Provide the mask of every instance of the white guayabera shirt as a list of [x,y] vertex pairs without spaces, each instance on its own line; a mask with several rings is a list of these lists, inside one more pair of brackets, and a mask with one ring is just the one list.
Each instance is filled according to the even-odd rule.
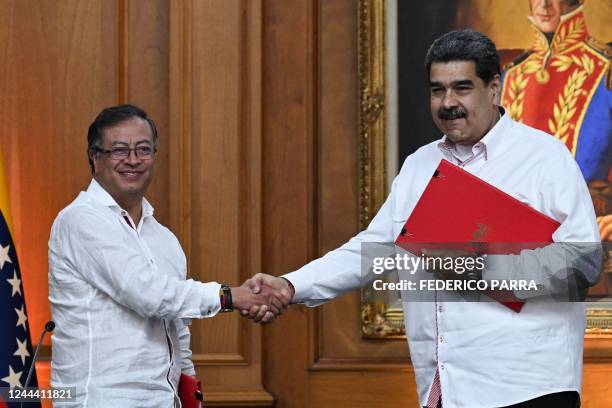
[[[66,402],[65,406],[100,407],[167,407],[180,406],[176,394],[180,373],[195,375],[189,347],[190,333],[187,326],[189,319],[214,316],[220,308],[218,283],[203,283],[186,279],[186,260],[177,238],[154,219],[152,206],[143,198],[143,214],[136,228],[130,217],[96,181],[92,180],[90,186],[59,214],[53,225],[49,242],[49,295],[52,317],[57,324],[52,339],[52,387],[76,387],[77,404]],[[64,406],[59,401],[54,406]]]
[[[425,407],[437,369],[440,377],[443,407],[448,408],[458,407],[481,408],[506,406],[547,394],[564,391],[581,391],[583,340],[585,325],[585,303],[527,302],[519,314],[496,302],[444,302],[437,298],[435,302],[404,302],[405,322],[412,363],[414,367],[420,403]],[[560,226],[553,235],[554,242],[599,242],[599,236],[592,204],[584,179],[577,165],[565,146],[554,137],[514,121],[505,113],[494,127],[472,148],[473,156],[459,161],[446,137],[421,148],[406,159],[386,201],[367,229],[339,248],[285,276],[295,287],[295,301],[315,306],[361,285],[361,242],[394,242],[420,197],[440,160],[444,158],[462,166],[466,170],[559,222]]]

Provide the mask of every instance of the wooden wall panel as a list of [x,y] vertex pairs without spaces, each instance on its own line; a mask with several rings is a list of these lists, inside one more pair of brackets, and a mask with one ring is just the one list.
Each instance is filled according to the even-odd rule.
[[[191,198],[191,216],[192,226],[190,262],[192,267],[192,275],[201,280],[212,280],[236,284],[241,283],[240,274],[240,229],[241,223],[240,202],[241,151],[244,134],[240,133],[242,116],[240,101],[242,97],[240,44],[243,25],[240,0],[230,0],[221,4],[204,1],[193,1],[192,16],[192,61],[193,67],[191,89],[191,181],[193,185]],[[235,342],[241,338],[237,334],[239,327],[237,319],[224,316],[201,324],[194,333],[198,341],[194,346],[194,353],[211,353],[236,354],[235,359],[244,358],[240,345]]]
[[[316,119],[316,53],[317,1],[307,0],[268,0],[264,2],[263,27],[263,150],[264,154],[263,173],[263,266],[266,273],[279,275],[296,269],[313,257],[315,251],[316,223],[315,201],[316,165],[313,154],[318,131]],[[307,367],[309,314],[314,312],[297,306],[277,322],[264,328],[264,385],[277,399],[276,407],[310,407],[310,379]]]
[[0,48],[3,62],[0,66],[0,143],[4,154],[14,225],[15,238],[22,271],[31,331],[37,338],[49,316],[47,297],[47,243],[52,222],[59,210],[75,198],[78,191],[87,188],[90,175],[86,152],[87,127],[101,107],[115,103],[117,99],[117,59],[116,40],[117,32],[116,3],[101,0],[86,2],[75,0],[66,0],[59,2],[19,1],[0,1],[0,14],[3,21],[0,27]]
[[405,372],[390,371],[373,373],[356,371],[356,372],[313,373],[312,401],[309,407],[360,408],[382,408],[386,407],[401,408],[415,408],[419,406],[418,398],[415,389],[412,385],[413,379]]
[[[188,256],[190,276],[203,281],[217,281],[236,286],[261,269],[261,22],[262,5],[260,1],[235,0],[223,1],[185,1],[173,2],[171,6],[170,53],[170,130],[172,141],[170,156],[170,172],[171,176],[170,199],[171,224],[178,232]],[[207,406],[269,406],[273,397],[263,389],[261,383],[261,328],[241,319],[235,312],[192,324],[192,344],[193,358],[198,374],[206,383],[205,402]]]
[[612,406],[612,383],[609,378],[612,378],[612,363],[586,363],[583,372],[582,407],[585,408],[596,408]]
[[[319,237],[318,255],[322,255],[344,243],[359,230],[358,187],[358,124],[357,29],[357,5],[355,0],[344,0],[329,2],[321,1],[319,53],[320,81],[320,107],[319,166],[318,193],[320,198]],[[406,365],[408,353],[405,341],[374,341],[361,339],[360,306],[360,295],[357,291],[324,306],[319,314],[321,324],[319,347],[313,358],[316,366],[330,368],[330,360],[347,359],[346,364],[363,364],[370,360],[376,369],[388,359],[386,363]]]
[[174,136],[169,133],[169,25],[169,0],[119,0],[118,25],[125,27],[120,33],[118,40],[119,67],[118,72],[118,103],[128,102],[140,106],[155,120],[159,138],[155,177],[150,187],[147,197],[154,207],[156,220],[165,225],[169,224],[169,203],[168,194],[170,181],[169,172],[169,156],[170,138]]

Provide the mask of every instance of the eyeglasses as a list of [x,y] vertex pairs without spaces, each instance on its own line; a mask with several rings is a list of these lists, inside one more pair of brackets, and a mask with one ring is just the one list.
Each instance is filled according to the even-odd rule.
[[116,147],[112,149],[108,150],[95,147],[94,150],[101,153],[109,154],[112,159],[117,160],[123,160],[129,157],[131,151],[134,151],[135,156],[143,160],[150,159],[157,149],[149,146],[138,146],[133,148],[125,147]]

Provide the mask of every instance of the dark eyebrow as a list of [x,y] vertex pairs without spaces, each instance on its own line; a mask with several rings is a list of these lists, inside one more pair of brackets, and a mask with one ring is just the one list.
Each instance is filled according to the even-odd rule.
[[[111,146],[122,146],[129,147],[129,144],[125,142],[120,141],[116,141],[112,143],[111,142]],[[146,140],[137,141],[135,145],[137,146],[141,144],[145,143],[149,145],[153,145],[152,144],[150,141]]]
[[153,143],[147,140],[142,140],[137,142],[136,141],[136,146],[140,145],[141,144],[145,143],[149,145],[153,145],[151,144]]
[[465,86],[463,85],[474,86],[473,81],[469,80],[460,80],[452,83],[453,86]]
[[[465,80],[461,80],[455,81],[450,84],[454,87],[459,86],[473,86],[474,84],[472,80],[466,79]],[[438,82],[434,82],[430,81],[429,84],[429,88],[438,87],[444,88],[445,87],[442,83]]]

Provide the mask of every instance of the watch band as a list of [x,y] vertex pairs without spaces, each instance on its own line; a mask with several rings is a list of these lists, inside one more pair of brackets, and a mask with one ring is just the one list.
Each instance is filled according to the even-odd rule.
[[233,309],[231,289],[228,285],[224,284],[222,284],[219,292],[221,308],[220,312],[229,312],[233,311]]

